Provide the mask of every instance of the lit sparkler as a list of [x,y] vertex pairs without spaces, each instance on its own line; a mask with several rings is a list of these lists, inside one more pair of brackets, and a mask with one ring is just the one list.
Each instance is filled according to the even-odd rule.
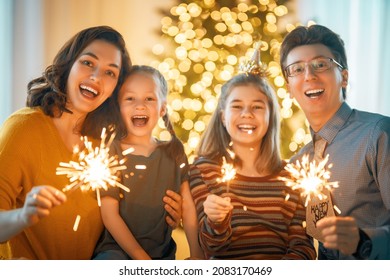
[[291,174],[292,178],[288,178],[282,177],[281,179],[287,183],[293,190],[301,189],[301,196],[306,197],[305,204],[306,207],[312,197],[316,197],[320,200],[326,199],[328,197],[324,192],[330,191],[333,188],[338,188],[338,182],[327,182],[330,177],[330,173],[327,169],[331,168],[333,164],[329,164],[326,169],[326,165],[330,156],[328,155],[321,161],[318,164],[314,161],[309,163],[308,154],[302,157],[302,162],[296,161],[295,164],[290,163],[286,165],[285,169]]
[[[101,134],[101,139],[100,146],[95,148],[92,147],[92,143],[86,136],[82,137],[85,147],[83,151],[79,152],[76,146],[73,153],[78,155],[78,161],[71,161],[67,163],[60,162],[59,166],[56,171],[56,175],[66,175],[71,183],[63,188],[63,192],[79,188],[83,191],[91,189],[96,192],[99,207],[101,205],[100,200],[100,189],[106,190],[111,186],[119,187],[128,192],[131,190],[119,182],[119,177],[116,175],[118,171],[126,169],[126,166],[124,165],[125,159],[119,160],[117,156],[111,156],[109,153],[109,148],[115,136],[113,133],[106,144],[106,130],[104,127]],[[131,153],[134,149],[130,148],[121,153],[124,155]]]
[[[225,157],[223,157],[223,163],[221,169],[221,171],[223,175],[222,180],[222,182],[226,182],[227,186],[227,193],[229,192],[230,182],[230,180],[234,179],[234,178],[236,174],[236,170],[233,165],[233,164],[227,162]],[[231,152],[230,155],[233,159],[234,157],[234,153],[230,151]],[[229,153],[229,150],[228,151]]]

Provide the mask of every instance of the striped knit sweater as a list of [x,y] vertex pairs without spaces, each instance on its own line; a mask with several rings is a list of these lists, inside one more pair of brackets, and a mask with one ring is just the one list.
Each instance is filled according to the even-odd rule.
[[[298,192],[292,190],[281,180],[277,178],[280,176],[288,176],[287,172],[283,170],[278,174],[262,177],[248,177],[238,174],[230,183],[229,194],[226,193],[226,183],[221,182],[222,175],[220,166],[214,162],[203,159],[194,162],[190,169],[190,183],[191,191],[196,206],[199,224],[199,235],[200,243],[207,257],[213,259],[315,259],[316,255],[311,239],[307,236],[302,224],[305,218],[305,210]],[[209,194],[214,194],[222,196],[229,195],[234,208],[223,223],[217,225],[208,220],[204,212],[203,204]]]

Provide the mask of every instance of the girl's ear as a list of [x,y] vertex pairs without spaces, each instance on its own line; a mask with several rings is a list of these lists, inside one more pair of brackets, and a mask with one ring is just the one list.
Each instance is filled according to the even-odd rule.
[[161,104],[160,113],[160,117],[162,117],[166,114],[167,110],[167,106],[166,102],[164,102]]
[[220,115],[222,123],[223,126],[226,127],[225,118],[225,114],[223,110],[220,112]]

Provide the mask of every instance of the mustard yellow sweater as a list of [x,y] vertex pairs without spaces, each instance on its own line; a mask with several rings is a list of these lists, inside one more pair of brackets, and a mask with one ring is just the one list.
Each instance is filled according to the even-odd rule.
[[[56,175],[56,170],[60,162],[69,162],[72,158],[72,152],[66,148],[50,117],[45,115],[40,109],[24,108],[12,114],[4,123],[0,130],[0,209],[7,210],[23,207],[26,195],[34,186],[45,185],[50,185],[60,190],[69,183],[65,175]],[[9,244],[14,258],[41,259],[89,259],[92,255],[96,243],[103,229],[100,213],[94,193],[90,192],[82,192],[78,190],[69,194],[67,202],[60,206],[53,209],[50,215],[10,240]],[[73,226],[77,215],[82,216],[77,231],[73,231]],[[0,258],[6,255],[7,246],[0,246]]]

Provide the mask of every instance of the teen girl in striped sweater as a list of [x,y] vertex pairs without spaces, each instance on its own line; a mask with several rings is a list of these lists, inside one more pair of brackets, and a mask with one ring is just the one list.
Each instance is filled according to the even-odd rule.
[[[279,150],[279,108],[274,92],[264,77],[256,73],[244,73],[234,77],[223,86],[221,95],[216,109],[198,147],[198,158],[190,168],[190,187],[196,206],[200,232],[199,239],[203,250],[209,259],[315,259],[315,250],[302,225],[305,218],[305,211],[299,193],[286,186],[280,177],[289,175],[284,169],[284,162],[281,158]],[[223,160],[231,158],[228,149],[235,153],[235,157],[232,161],[237,173],[235,178],[229,181],[229,189],[222,179],[221,167]]]

